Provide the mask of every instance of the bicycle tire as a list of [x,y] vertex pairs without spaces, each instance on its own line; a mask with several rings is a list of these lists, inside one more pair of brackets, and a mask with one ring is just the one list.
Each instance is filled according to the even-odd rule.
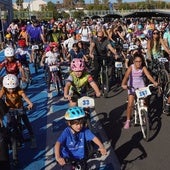
[[54,76],[53,74],[53,82],[57,92],[59,93],[60,89],[59,84],[59,78],[57,74],[57,72],[53,72]]
[[104,85],[103,89],[104,93],[104,97],[108,97],[109,87],[109,80],[107,68],[106,68],[104,72],[103,71],[104,81],[103,87]]
[[142,109],[141,112],[141,118],[142,122],[140,122],[141,132],[142,130],[143,139],[146,141],[148,141],[150,136],[150,128],[149,123],[148,112],[144,109]]
[[166,89],[164,89],[166,84],[166,83],[170,81],[169,72],[168,74],[167,70],[163,69],[158,73],[158,82],[160,86],[161,86],[163,91]]
[[163,113],[167,115],[166,110],[165,112],[166,109],[165,108],[168,98],[168,97],[170,94],[170,81],[166,83],[162,96],[162,103],[163,101],[162,106]]

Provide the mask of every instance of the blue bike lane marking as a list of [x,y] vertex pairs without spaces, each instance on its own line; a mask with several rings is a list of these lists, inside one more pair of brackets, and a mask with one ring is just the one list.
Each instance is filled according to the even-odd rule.
[[[56,139],[66,126],[64,119],[65,112],[68,107],[68,103],[59,99],[64,96],[57,96],[57,92],[53,89],[51,93],[47,93],[47,90],[45,82],[43,70],[41,68],[36,76],[33,65],[31,63],[30,67],[33,81],[26,91],[26,93],[30,99],[34,104],[34,109],[28,112],[28,116],[33,128],[36,137],[37,143],[37,149],[30,149],[29,142],[25,143],[24,147],[19,150],[20,169],[25,170],[57,170],[59,169],[55,162],[54,153],[54,147]],[[93,122],[96,122],[95,126],[97,127],[96,132],[105,143],[105,145],[108,149],[108,155],[100,158],[96,160],[92,160],[89,164],[97,164],[100,166],[100,170],[111,170],[116,169],[114,170],[119,170],[119,164],[113,150],[111,148],[109,143],[107,143],[107,138],[105,134],[102,130],[102,126],[98,124],[99,121],[94,111],[94,118]],[[28,134],[27,129],[24,134],[26,137]],[[2,60],[3,53],[0,53],[0,57]]]

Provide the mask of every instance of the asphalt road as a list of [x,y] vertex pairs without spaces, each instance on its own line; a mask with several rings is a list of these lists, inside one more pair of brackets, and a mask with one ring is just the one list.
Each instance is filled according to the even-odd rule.
[[170,150],[169,148],[170,144],[170,135],[169,131],[170,127],[170,118],[162,114],[162,102],[161,98],[157,98],[153,95],[150,100],[151,104],[150,115],[151,127],[150,140],[147,142],[142,139],[142,136],[139,125],[138,127],[131,126],[131,128],[127,130],[123,129],[123,125],[126,118],[126,111],[125,113],[127,102],[126,104],[127,96],[127,92],[121,89],[120,85],[114,86],[109,93],[108,98],[103,98],[96,99],[96,110],[107,136],[110,141],[113,148],[121,165],[122,170],[170,170],[170,156],[169,158]]

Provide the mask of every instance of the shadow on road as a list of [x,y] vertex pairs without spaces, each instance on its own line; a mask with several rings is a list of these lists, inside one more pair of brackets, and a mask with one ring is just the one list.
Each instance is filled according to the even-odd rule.
[[[110,112],[109,117],[107,117],[107,113],[98,113],[101,122],[103,127],[104,128],[109,140],[113,141],[112,142],[112,146],[114,150],[115,146],[115,145],[119,139],[121,135],[121,132],[123,124],[124,118],[123,119],[122,115],[126,108],[126,104],[124,104],[114,109]],[[103,117],[100,116],[103,115]]]
[[[132,136],[131,140],[130,140],[122,145],[118,148],[115,151],[115,152],[120,163],[122,168],[120,169],[125,170],[127,166],[127,165],[132,163],[133,162],[137,160],[139,160],[143,159],[147,157],[147,154],[144,148],[141,144],[140,141],[141,141],[143,137],[142,138],[142,133],[140,132],[138,132]],[[131,153],[133,149],[138,149],[141,153],[140,155],[130,160],[126,160],[126,157]]]
[[161,119],[162,111],[162,97],[157,97],[156,95],[152,95],[150,98],[149,112],[148,110],[150,121],[150,137],[149,141],[150,141],[156,138],[156,137],[159,133],[162,125]]

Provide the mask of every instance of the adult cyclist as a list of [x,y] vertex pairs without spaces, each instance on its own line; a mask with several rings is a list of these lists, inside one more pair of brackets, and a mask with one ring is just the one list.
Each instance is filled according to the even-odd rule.
[[[32,45],[37,44],[35,45],[43,44],[41,43],[45,44],[45,40],[40,24],[39,26],[39,21],[36,19],[32,19],[32,24],[27,27],[27,31],[29,39],[30,44]],[[33,58],[34,54],[34,50],[32,50],[31,55],[32,61],[34,61],[34,56]]]

